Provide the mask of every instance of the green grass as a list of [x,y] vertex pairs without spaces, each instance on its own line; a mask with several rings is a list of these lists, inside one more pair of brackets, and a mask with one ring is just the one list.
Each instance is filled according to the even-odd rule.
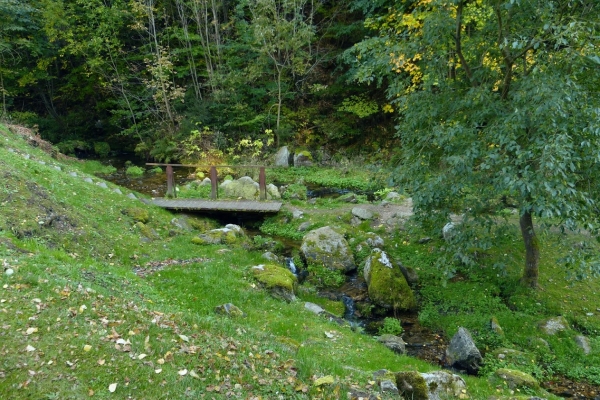
[[[344,398],[351,384],[369,390],[372,372],[380,369],[429,371],[436,368],[422,361],[392,353],[373,339],[305,311],[303,301],[317,302],[334,314],[343,313],[343,304],[319,299],[309,286],[298,292],[302,301],[287,303],[272,298],[252,279],[251,266],[264,262],[258,250],[224,245],[192,246],[191,238],[216,224],[199,217],[190,217],[190,231],[172,225],[173,214],[113,192],[114,184],[102,189],[92,174],[101,166],[71,161],[60,162],[0,127],[0,263],[15,270],[13,275],[0,274],[0,399],[101,398],[225,398],[229,392],[232,398]],[[600,385],[600,316],[595,307],[600,279],[573,280],[557,259],[566,256],[584,236],[539,230],[542,245],[541,290],[532,292],[517,285],[524,253],[516,227],[478,258],[478,266],[454,265],[455,278],[448,280],[441,276],[437,261],[445,242],[438,238],[421,245],[417,241],[427,233],[408,226],[385,235],[387,253],[416,270],[420,278],[418,295],[421,322],[450,336],[461,326],[468,327],[481,349],[490,352],[499,347],[510,347],[531,356],[534,362],[505,365],[487,357],[489,370],[496,366],[511,366],[546,378],[556,373]],[[370,226],[349,227],[349,211],[334,202],[322,200],[309,207],[305,202],[293,203],[305,211],[305,218],[295,219],[285,212],[264,222],[261,232],[297,240],[303,235],[296,230],[302,222],[311,221],[311,229],[329,224],[359,242]],[[499,390],[484,377],[466,377],[470,398],[481,399],[494,395],[509,395],[508,389]],[[541,319],[564,314],[572,328],[556,336],[541,335],[536,328]],[[148,226],[159,235],[151,242],[134,229],[135,220],[127,210],[138,207],[148,211]],[[215,306],[231,302],[246,312],[246,318],[231,318],[214,313]],[[574,344],[573,337],[581,333],[589,336],[593,352],[585,357]],[[314,378],[332,374],[336,383],[325,387],[314,387]],[[505,332],[500,337],[487,328],[491,318],[496,317]],[[531,337],[541,337],[550,344],[550,354],[532,344]],[[116,393],[110,393],[109,385],[117,383]],[[352,180],[369,180],[352,174]],[[384,228],[374,229],[384,235]]]

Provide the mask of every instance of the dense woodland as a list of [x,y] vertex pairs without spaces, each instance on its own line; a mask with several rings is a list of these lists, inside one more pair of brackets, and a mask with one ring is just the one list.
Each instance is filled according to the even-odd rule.
[[[132,149],[150,159],[200,162],[233,159],[242,155],[260,159],[284,143],[307,148],[353,149],[398,170],[392,176],[414,199],[416,212],[426,223],[443,226],[451,212],[463,214],[462,226],[486,227],[492,241],[503,229],[492,216],[508,207],[517,209],[527,253],[523,283],[536,287],[539,252],[533,224],[536,216],[568,229],[579,225],[594,233],[597,229],[600,128],[600,75],[599,36],[600,6],[596,0],[361,0],[347,1],[281,0],[29,0],[0,0],[0,86],[3,117],[39,127],[40,132],[67,153],[82,150],[106,153],[111,147]],[[473,235],[467,240],[484,250],[492,244]]]

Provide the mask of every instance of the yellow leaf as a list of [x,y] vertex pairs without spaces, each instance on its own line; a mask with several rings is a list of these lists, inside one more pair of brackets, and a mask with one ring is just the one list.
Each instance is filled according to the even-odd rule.
[[334,383],[334,378],[330,375],[322,377],[314,381],[314,385],[318,387],[323,385],[330,384]]
[[83,348],[83,349],[85,352],[89,352],[92,348],[92,346],[88,344],[86,344]]

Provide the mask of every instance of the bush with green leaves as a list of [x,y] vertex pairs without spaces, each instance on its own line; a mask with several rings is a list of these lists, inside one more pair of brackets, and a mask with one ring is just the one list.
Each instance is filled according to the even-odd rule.
[[387,317],[383,320],[383,324],[380,327],[378,331],[379,335],[389,334],[399,336],[402,334],[403,330],[400,319],[395,318]]
[[307,269],[309,274],[307,279],[316,286],[322,288],[332,288],[341,286],[345,281],[345,276],[342,271],[334,269],[330,269],[321,264],[308,264]]
[[135,177],[142,176],[144,173],[145,172],[143,168],[136,166],[129,166],[126,170],[126,175]]

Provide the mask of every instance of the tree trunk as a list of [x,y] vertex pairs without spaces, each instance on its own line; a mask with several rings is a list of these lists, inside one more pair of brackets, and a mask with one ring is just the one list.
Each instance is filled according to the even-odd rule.
[[520,218],[520,227],[525,246],[526,254],[524,273],[521,281],[523,284],[532,288],[538,288],[539,258],[539,245],[538,240],[535,234],[531,212],[528,210],[523,213]]

